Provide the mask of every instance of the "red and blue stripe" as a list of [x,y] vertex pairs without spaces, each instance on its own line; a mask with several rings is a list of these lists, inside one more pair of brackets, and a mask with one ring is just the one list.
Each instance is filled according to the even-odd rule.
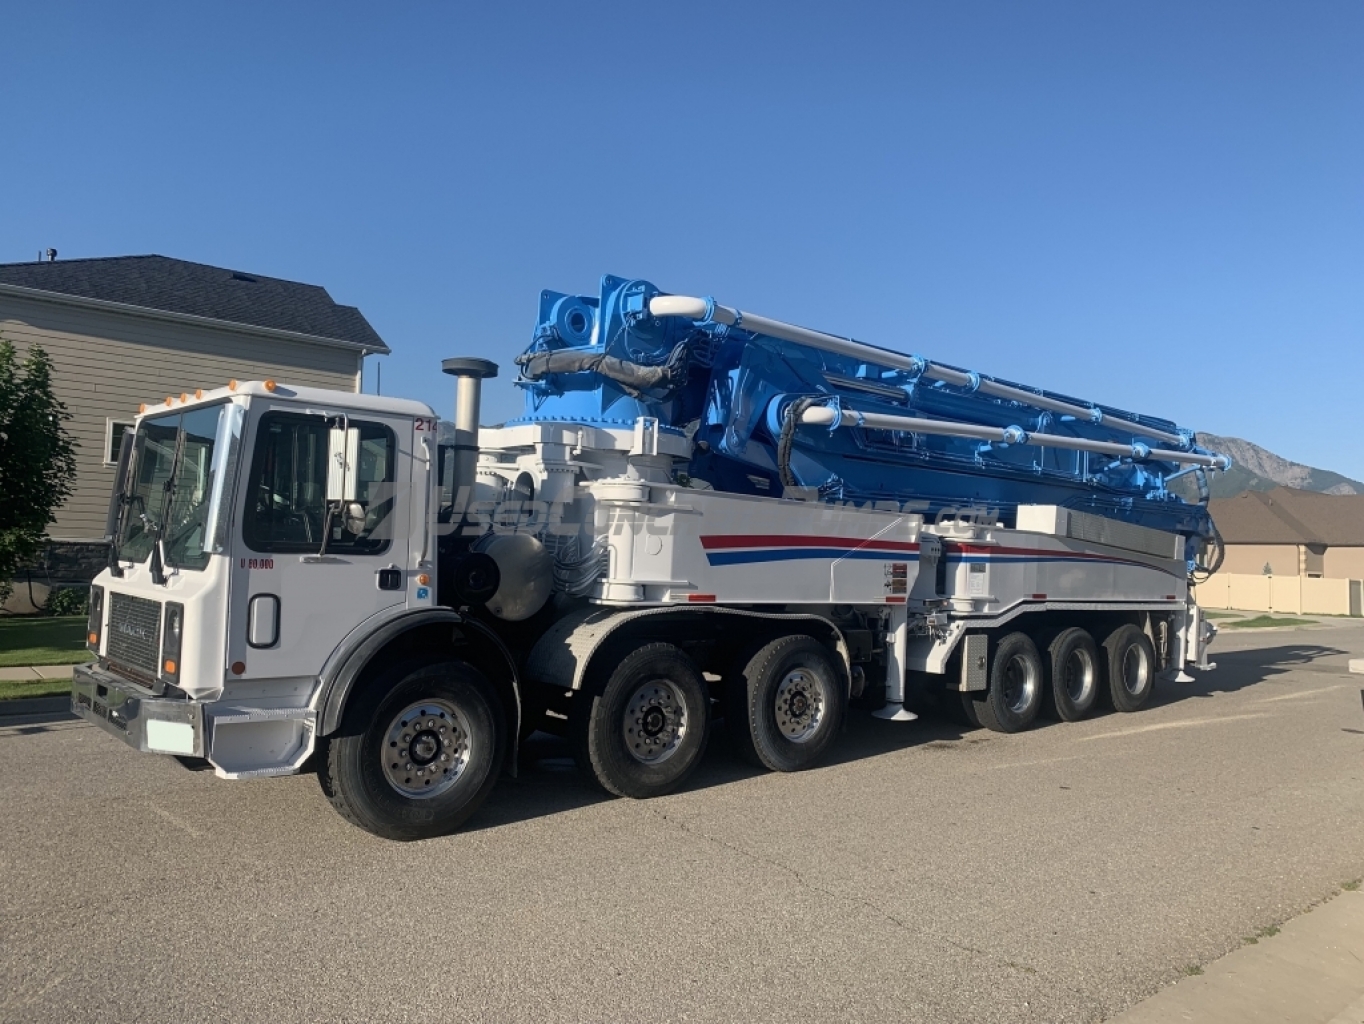
[[[808,559],[860,559],[884,561],[918,561],[919,543],[872,538],[856,538],[816,535],[756,535],[702,535],[700,539],[710,566],[719,566]],[[1144,568],[1179,576],[1163,566],[1137,560],[1090,552],[1039,549],[972,544],[948,541],[943,544],[948,563],[986,562],[1000,564],[1019,562],[1062,562],[1117,565]]]
[[709,565],[716,566],[807,559],[863,559],[883,561],[907,561],[918,560],[919,543],[870,538],[858,538],[812,535],[709,535],[700,537]]

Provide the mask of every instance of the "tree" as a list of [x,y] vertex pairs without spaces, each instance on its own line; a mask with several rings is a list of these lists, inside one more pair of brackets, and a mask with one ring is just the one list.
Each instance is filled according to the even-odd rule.
[[52,363],[46,352],[35,344],[20,361],[12,344],[0,337],[0,603],[8,599],[17,570],[41,551],[48,525],[54,521],[54,512],[70,494],[75,482],[75,442],[64,424],[72,417],[52,391]]

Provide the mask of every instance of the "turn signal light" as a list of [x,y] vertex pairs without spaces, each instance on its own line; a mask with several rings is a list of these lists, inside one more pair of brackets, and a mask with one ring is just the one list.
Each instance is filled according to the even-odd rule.
[[163,670],[168,675],[174,675],[177,669],[177,663],[173,660],[167,659],[163,664]]
[[104,597],[104,588],[99,586],[92,586],[90,591],[88,620],[87,621],[87,648],[98,655],[103,619],[102,609]]

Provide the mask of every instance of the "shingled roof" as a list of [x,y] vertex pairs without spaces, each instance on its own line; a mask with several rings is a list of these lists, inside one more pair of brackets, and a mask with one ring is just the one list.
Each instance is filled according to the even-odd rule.
[[1278,486],[1270,491],[1249,491],[1228,499],[1212,499],[1209,511],[1227,543],[1290,544],[1323,544],[1329,546],[1364,546],[1364,495],[1332,495]]
[[356,307],[337,305],[322,287],[184,261],[157,255],[147,255],[0,264],[0,284],[249,326],[290,332],[360,346],[373,353],[387,354],[390,350]]

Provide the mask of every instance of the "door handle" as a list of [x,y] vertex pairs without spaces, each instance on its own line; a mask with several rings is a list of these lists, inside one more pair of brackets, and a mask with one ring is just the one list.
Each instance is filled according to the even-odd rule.
[[275,646],[279,639],[280,612],[281,606],[279,597],[272,594],[256,594],[250,598],[248,613],[248,645],[253,648],[267,648]]

